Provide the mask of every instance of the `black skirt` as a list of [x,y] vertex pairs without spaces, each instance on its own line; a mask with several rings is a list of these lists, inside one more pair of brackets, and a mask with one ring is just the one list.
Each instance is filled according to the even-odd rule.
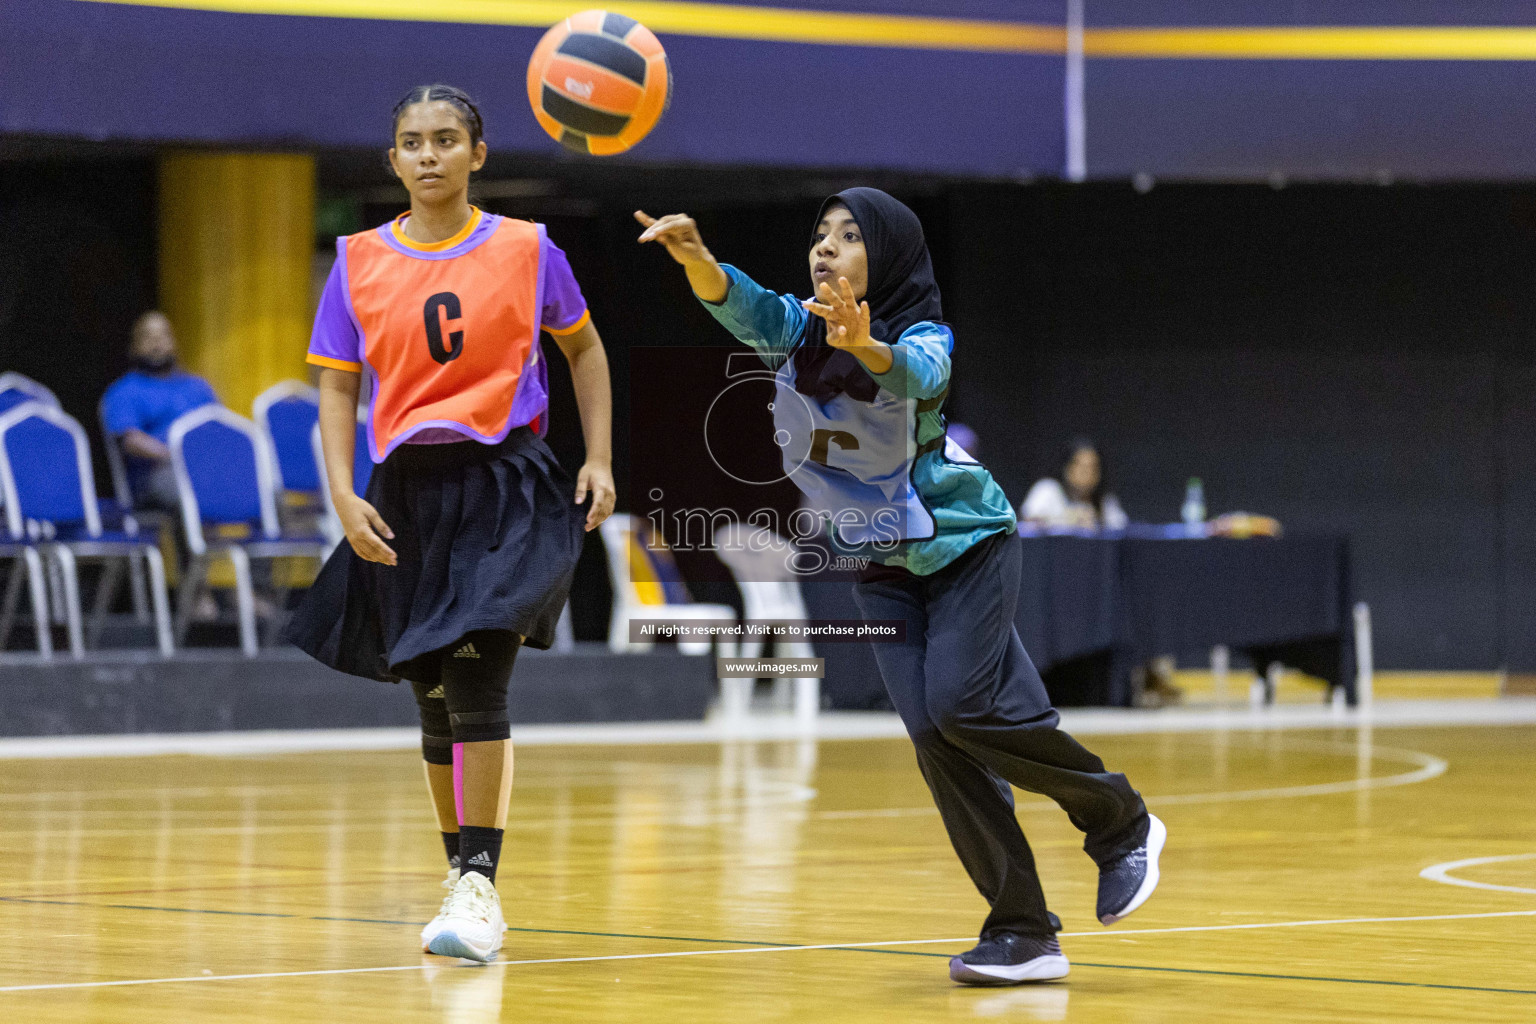
[[392,530],[398,565],[390,566],[359,559],[345,539],[327,561],[284,631],[288,640],[323,663],[348,674],[392,682],[413,678],[413,662],[458,643],[463,634],[477,630],[506,630],[522,635],[527,646],[548,650],[567,597],[583,541],[585,513],[574,502],[574,485],[541,438],[524,426],[495,446],[474,441],[400,445],[373,473],[365,496]]

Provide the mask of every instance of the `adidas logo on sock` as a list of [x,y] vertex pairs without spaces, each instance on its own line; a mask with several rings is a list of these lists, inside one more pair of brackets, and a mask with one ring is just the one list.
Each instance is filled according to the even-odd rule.
[[480,654],[476,650],[473,643],[467,643],[454,653],[453,657],[458,658],[480,658]]
[[428,698],[444,698],[444,692],[443,687],[440,683],[425,695]]
[[468,864],[483,867],[493,867],[492,861],[488,854],[488,851],[481,851],[469,859]]

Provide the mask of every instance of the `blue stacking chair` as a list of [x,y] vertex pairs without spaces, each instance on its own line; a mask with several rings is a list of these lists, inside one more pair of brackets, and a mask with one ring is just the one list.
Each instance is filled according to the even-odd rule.
[[95,489],[89,445],[82,425],[59,409],[39,402],[28,402],[0,416],[0,485],[5,496],[6,527],[11,538],[24,538],[54,558],[59,566],[71,649],[75,657],[83,657],[85,646],[77,568],[79,558],[114,559],[101,581],[92,622],[93,639],[106,612],[117,578],[115,560],[139,556],[148,562],[159,649],[166,657],[173,653],[170,616],[163,565],[156,536],[142,533],[131,515],[124,515],[116,529],[104,528]]
[[[51,390],[36,380],[14,371],[0,372],[0,413],[6,412],[25,402],[35,401],[57,408],[61,407],[58,399]],[[4,497],[0,497],[1,504]]]
[[278,483],[282,490],[316,499],[324,484],[310,441],[311,432],[319,420],[318,390],[300,381],[290,380],[278,383],[260,394],[254,402],[253,413],[255,421],[271,444]]
[[[60,404],[54,393],[41,383],[18,372],[8,371],[0,374],[0,413],[4,413],[27,401],[35,401],[58,408]],[[7,637],[16,602],[19,598],[20,575],[14,575],[12,588],[6,592],[9,598],[0,617]],[[4,553],[0,557],[40,558],[35,551],[31,557],[24,554],[25,545],[18,546],[6,543]],[[39,635],[39,650],[51,653],[51,637]],[[42,594],[47,595],[47,586],[43,584]],[[46,633],[46,612],[42,631]],[[3,493],[0,493],[0,506],[3,506]],[[0,648],[4,643],[4,638],[0,638]]]
[[[365,423],[359,421],[356,428],[353,462],[354,490],[359,497],[365,494],[374,466],[369,450]],[[336,512],[330,492],[322,474],[321,490],[325,512],[320,528],[326,543],[326,558],[344,538],[344,532]],[[324,456],[319,423],[317,421],[312,428],[310,441],[315,464],[324,469]]]
[[[41,554],[37,546],[28,540],[23,530],[12,532],[8,521],[0,533],[0,557],[14,560],[0,610],[0,650],[8,641],[24,581],[28,584],[38,652],[45,658],[51,658],[53,653],[52,638],[50,633],[48,591],[45,570]],[[7,416],[0,416],[0,420],[12,418]],[[0,498],[4,489],[0,488]]]
[[13,536],[7,531],[0,539],[0,557],[20,561],[10,574],[0,613],[0,650],[8,640],[14,620],[23,580],[28,583],[38,651],[44,658],[51,658],[53,653],[52,639],[50,635],[47,584],[41,555],[37,547]]
[[60,403],[52,391],[40,383],[22,374],[12,371],[0,373],[0,413],[4,413],[27,401],[35,401],[58,408]]
[[[283,534],[276,510],[275,457],[265,436],[252,422],[221,406],[206,406],[185,414],[172,423],[168,434],[190,559],[178,600],[178,635],[184,637],[191,611],[213,555],[225,554],[234,566],[241,645],[246,656],[255,657],[259,648],[250,562],[251,558],[322,557],[325,550],[323,537]],[[242,531],[242,536],[229,535],[230,530]],[[214,527],[214,536],[208,536],[207,527]]]
[[[114,435],[107,423],[105,402],[104,398],[98,405],[98,418],[117,510],[121,514],[131,514],[143,525],[148,525],[157,531],[167,525],[161,512],[153,510],[136,510],[125,460],[118,437]],[[130,593],[135,617],[141,623],[147,623],[150,619],[142,554],[137,552],[129,558]]]

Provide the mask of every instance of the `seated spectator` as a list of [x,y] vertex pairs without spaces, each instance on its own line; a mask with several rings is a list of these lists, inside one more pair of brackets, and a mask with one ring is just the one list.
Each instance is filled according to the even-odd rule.
[[[1130,521],[1117,498],[1108,492],[1101,458],[1093,442],[1085,438],[1078,438],[1069,443],[1063,454],[1058,476],[1043,478],[1033,486],[1020,508],[1019,519],[1041,526],[1095,529],[1124,529]],[[1173,682],[1174,658],[1158,657],[1145,664],[1133,666],[1131,672],[1133,703],[1141,707],[1159,707],[1182,703],[1185,693]]]
[[167,442],[169,427],[176,418],[189,411],[218,401],[208,382],[178,368],[175,337],[168,319],[161,311],[149,311],[135,321],[129,353],[133,368],[110,386],[103,400],[103,424],[116,440],[124,454],[136,507],[178,511],[179,500]]
[[1091,441],[1079,438],[1071,442],[1064,453],[1057,476],[1045,477],[1033,486],[1021,506],[1019,518],[1040,526],[1085,528],[1122,529],[1128,524],[1128,518],[1115,495],[1107,492],[1101,457]]

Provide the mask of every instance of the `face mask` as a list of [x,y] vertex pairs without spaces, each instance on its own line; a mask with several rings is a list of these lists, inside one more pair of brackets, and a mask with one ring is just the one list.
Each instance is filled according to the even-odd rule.
[[173,354],[153,359],[140,356],[136,356],[131,359],[132,365],[136,368],[152,374],[162,373],[172,368],[176,362]]

